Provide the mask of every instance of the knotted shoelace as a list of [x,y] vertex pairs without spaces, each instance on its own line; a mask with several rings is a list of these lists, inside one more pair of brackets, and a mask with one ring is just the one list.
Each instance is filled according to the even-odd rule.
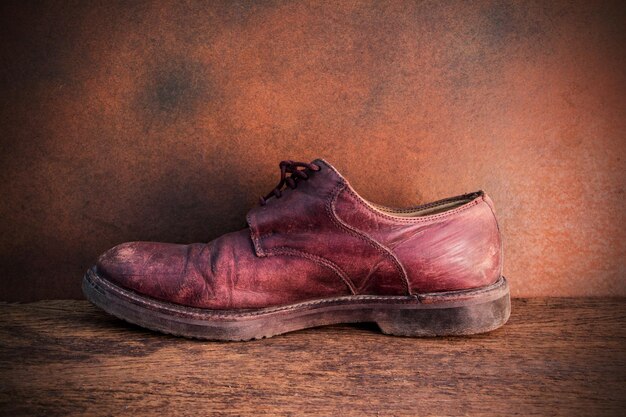
[[[289,188],[294,189],[297,187],[297,181],[300,179],[305,180],[309,178],[305,170],[309,169],[313,171],[319,171],[321,167],[313,163],[297,162],[289,160],[279,162],[279,166],[281,173],[280,181],[274,189],[265,196],[260,197],[260,204],[265,205],[268,198],[273,197],[280,198],[282,194],[282,189],[286,184]],[[290,173],[290,177],[286,175]]]

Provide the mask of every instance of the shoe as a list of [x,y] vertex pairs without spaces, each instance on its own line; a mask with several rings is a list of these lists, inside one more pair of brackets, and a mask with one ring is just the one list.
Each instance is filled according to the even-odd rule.
[[502,245],[492,201],[482,190],[410,208],[398,209],[374,204],[360,197],[341,174],[326,161],[318,159],[310,163],[284,161],[280,163],[280,183],[247,214],[248,228],[224,235],[208,243],[181,244],[134,242],[121,244],[104,253],[83,278],[83,292],[91,302],[112,315],[147,328],[175,335],[204,339],[231,341],[257,339],[317,326],[340,323],[373,322],[386,334],[409,336],[466,335],[490,331],[502,326],[510,315],[509,287],[502,273]]

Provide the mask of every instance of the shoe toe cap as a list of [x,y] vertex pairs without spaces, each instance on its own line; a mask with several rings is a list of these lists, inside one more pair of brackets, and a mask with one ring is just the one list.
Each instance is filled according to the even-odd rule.
[[96,270],[99,276],[123,287],[142,293],[153,293],[155,285],[164,283],[164,277],[178,277],[183,261],[179,245],[150,242],[129,242],[115,246],[101,255],[96,264]]
[[103,253],[99,258],[96,264],[96,270],[101,277],[109,279],[113,281],[118,282],[126,277],[136,276],[140,272],[145,261],[144,256],[145,251],[140,242],[128,242],[116,246]]
[[198,260],[194,258],[190,261],[189,253],[201,252],[198,250],[190,251],[190,246],[185,245],[151,242],[130,242],[118,245],[102,254],[96,263],[96,271],[99,276],[119,286],[148,297],[179,304],[194,305],[198,303],[198,299],[207,295],[208,290],[204,276],[193,267]]

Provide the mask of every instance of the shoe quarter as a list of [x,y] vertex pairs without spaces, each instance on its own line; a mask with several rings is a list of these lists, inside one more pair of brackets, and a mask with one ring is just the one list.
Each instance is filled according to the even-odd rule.
[[401,218],[388,216],[376,211],[362,203],[354,193],[344,193],[337,202],[338,208],[343,215],[342,220],[368,234],[391,250],[398,258],[404,267],[413,293],[449,291],[480,287],[491,284],[501,277],[502,261],[502,244],[494,214],[484,195],[477,196],[474,200],[452,210],[430,216]]

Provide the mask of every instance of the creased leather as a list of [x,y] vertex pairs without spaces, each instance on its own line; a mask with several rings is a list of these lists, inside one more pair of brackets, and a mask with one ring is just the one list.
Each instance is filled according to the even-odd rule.
[[148,242],[131,242],[116,246],[102,255],[97,264],[97,272],[103,277],[121,286],[156,299],[187,306],[216,309],[247,308],[259,308],[319,298],[351,294],[345,284],[330,271],[307,259],[289,256],[281,256],[260,258],[255,255],[250,239],[248,228],[240,231],[224,235],[207,244],[200,243],[185,245]]

